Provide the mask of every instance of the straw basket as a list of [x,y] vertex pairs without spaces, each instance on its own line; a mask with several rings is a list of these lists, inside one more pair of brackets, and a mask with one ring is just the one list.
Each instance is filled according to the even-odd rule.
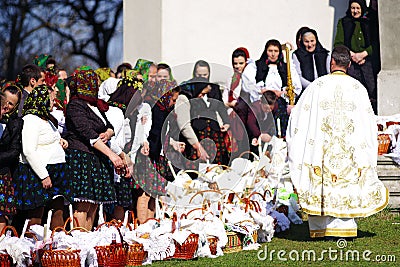
[[[174,259],[182,259],[186,260],[193,259],[198,248],[199,234],[195,234],[191,233],[187,238],[181,245],[177,242],[174,239],[175,248],[175,252],[173,256],[171,257]],[[175,213],[173,214],[172,223],[172,232],[175,232],[176,228],[177,220],[177,214]]]
[[227,244],[226,245],[223,249],[223,252],[226,253],[230,253],[237,252],[242,250],[242,244],[240,236],[241,235],[235,232],[227,231],[229,232],[226,232],[228,240]]
[[[44,251],[42,249],[38,250],[34,249],[35,250],[31,250],[31,259],[32,263],[31,265],[27,265],[29,266],[27,267],[40,266],[40,253]],[[35,243],[38,242],[38,239],[35,233],[28,231],[26,231],[24,235],[26,237],[31,236],[32,239],[34,239]]]
[[390,135],[388,134],[379,134],[378,137],[378,155],[386,154],[388,152],[391,141],[390,140]]
[[[98,260],[98,267],[124,267],[126,261],[127,251],[126,247],[121,243],[111,243],[113,244],[102,246],[95,246],[95,248]],[[118,227],[115,223],[110,222],[106,222],[101,224],[97,227],[95,231],[98,231],[101,227],[105,225],[109,227],[110,226],[116,227],[120,236],[122,242],[123,242],[123,238],[121,233]]]
[[[12,258],[8,255],[10,254],[4,253],[0,253],[0,267],[11,267],[12,265]],[[0,236],[4,235],[5,234],[7,230],[11,230],[13,235],[13,236],[18,237],[18,234],[15,228],[11,226],[5,226],[2,230],[0,234]]]
[[[42,256],[41,258],[41,262],[43,267],[80,267],[80,255],[79,257],[80,250],[71,250],[73,249],[61,250],[53,249],[53,245],[51,242],[49,249],[49,250],[44,251]],[[55,228],[54,228],[51,235],[51,240],[53,237],[55,232],[59,230],[63,231],[67,234],[69,233],[62,227],[57,227]]]
[[145,257],[146,257],[147,252],[143,250],[143,245],[139,243],[135,243],[133,244],[129,244],[129,246],[127,252],[126,261],[126,265],[127,267],[134,266],[141,266]]
[[11,260],[12,260],[10,256],[7,254],[1,253],[0,256],[0,267],[11,267]]
[[258,240],[258,230],[255,230],[255,232],[254,230],[252,234],[253,240],[256,244]]
[[[148,252],[144,251],[143,244],[138,243],[134,242],[136,243],[130,244],[128,246],[126,260],[126,265],[127,267],[134,266],[141,266]],[[131,212],[131,217],[134,223],[134,229],[136,229],[138,224],[138,219],[134,218],[134,214],[135,213]],[[132,232],[132,228],[128,221],[127,226]],[[151,219],[153,219],[154,218],[150,218],[146,220],[146,222]]]
[[190,234],[183,244],[181,246],[178,242],[174,241],[175,243],[175,252],[172,258],[175,259],[183,259],[187,260],[195,258],[194,257],[194,255],[197,250],[198,246],[199,235],[197,234]]
[[218,237],[212,236],[208,236],[207,239],[209,244],[209,248],[212,255],[216,255],[217,253],[217,251],[218,239],[219,241]]

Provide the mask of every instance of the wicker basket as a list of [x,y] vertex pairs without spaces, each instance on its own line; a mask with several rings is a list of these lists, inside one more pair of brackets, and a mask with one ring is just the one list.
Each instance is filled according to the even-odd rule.
[[[100,246],[95,246],[97,257],[99,267],[124,267],[126,262],[127,250],[126,246],[121,243],[115,243],[110,245]],[[110,226],[116,227],[120,236],[122,242],[123,242],[123,238],[121,233],[118,227],[115,223],[111,222],[108,222],[101,224],[97,227],[95,231],[98,231],[101,227],[105,225],[109,227]]]
[[[0,253],[0,267],[11,267],[12,265],[12,258],[8,255],[10,254],[4,253]],[[18,234],[15,228],[11,226],[5,226],[2,230],[0,234],[0,236],[4,235],[5,234],[7,230],[11,230],[13,235],[13,236],[18,237]]]
[[216,255],[217,253],[217,251],[218,239],[219,241],[218,237],[212,236],[208,236],[207,238],[209,245],[210,251],[212,255]]
[[[33,267],[40,266],[40,256],[43,252],[43,249],[37,250],[38,249],[35,249],[31,250],[31,258],[32,264],[27,267]],[[28,231],[26,231],[24,235],[26,238],[30,238],[30,237],[36,242],[34,243],[38,242],[38,239],[35,233]]]
[[226,232],[228,240],[227,244],[226,245],[223,249],[223,252],[226,253],[230,253],[237,252],[242,250],[242,244],[240,234],[239,234],[235,232],[227,231],[229,232]]
[[197,234],[193,234],[192,232],[181,246],[178,242],[174,241],[175,245],[175,252],[172,258],[175,259],[184,259],[186,260],[193,259],[198,248],[199,235]]
[[127,267],[134,266],[141,266],[147,254],[147,252],[143,250],[143,245],[138,243],[134,243],[136,244],[129,244],[128,251],[127,250],[126,265]]
[[258,240],[258,230],[255,230],[255,232],[254,230],[252,234],[253,240],[256,244]]
[[391,141],[390,139],[390,135],[388,134],[379,134],[378,137],[378,155],[386,154],[388,152]]
[[[55,249],[53,250],[52,244],[51,242],[49,249],[44,251],[42,256],[41,257],[41,262],[43,267],[79,267],[81,266],[80,261],[80,255],[79,257],[80,250],[73,250],[69,249],[65,250],[59,250]],[[51,236],[51,240],[53,237],[55,232],[59,230],[63,230],[67,235],[69,233],[62,227],[56,227],[52,232]]]
[[12,260],[10,256],[9,255],[9,254],[0,253],[0,267],[11,267],[11,262]]
[[[173,256],[171,257],[174,259],[184,259],[186,260],[193,259],[198,248],[199,236],[198,234],[193,234],[192,232],[187,238],[182,244],[182,245],[177,242],[174,239],[175,248],[175,252]],[[175,213],[173,214],[172,223],[172,232],[176,231],[178,229],[176,228],[177,222],[177,214]]]
[[[143,262],[147,255],[147,251],[144,251],[143,244],[141,244],[136,242],[132,244],[129,244],[128,246],[126,260],[126,265],[127,267],[134,266],[141,266]],[[131,218],[133,221],[134,229],[136,230],[138,223],[138,219],[134,218],[134,214],[131,210],[130,215],[131,213]],[[126,227],[131,231],[132,231],[132,226],[131,226],[128,221]],[[150,218],[146,220],[147,221],[153,219],[159,222],[159,221],[153,218]]]

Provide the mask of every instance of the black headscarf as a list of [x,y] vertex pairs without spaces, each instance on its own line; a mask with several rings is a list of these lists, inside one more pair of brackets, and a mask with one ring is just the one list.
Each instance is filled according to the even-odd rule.
[[352,17],[351,10],[351,4],[355,2],[359,4],[361,8],[361,17],[362,17],[366,14],[367,10],[367,8],[366,1],[364,0],[350,0],[348,6],[348,8],[346,12],[347,17]]
[[33,89],[33,90],[28,96],[24,103],[23,112],[23,116],[30,114],[35,115],[45,120],[51,121],[56,128],[59,125],[56,119],[51,115],[50,104],[50,92],[52,89],[46,85],[39,85]]
[[124,111],[122,112],[125,112],[127,107],[129,104],[132,98],[136,93],[137,91],[141,92],[143,88],[143,83],[142,81],[138,79],[133,77],[128,76],[123,78],[118,82],[118,83],[116,91],[111,94],[110,95],[108,102],[109,105],[118,107]]
[[[369,23],[369,19],[365,16],[367,11],[367,7],[366,2],[365,0],[350,0],[348,6],[348,10],[346,11],[346,15],[342,20],[343,27],[344,33],[344,44],[349,48],[351,48],[351,38],[354,32],[355,27],[355,23],[356,21],[360,22],[360,26],[364,37],[365,44],[365,48],[367,48],[371,43],[370,38]],[[355,2],[359,4],[361,8],[361,13],[362,13],[360,18],[354,18],[351,14],[351,4]]]
[[181,94],[187,95],[188,99],[196,98],[202,91],[207,85],[213,86],[214,84],[210,82],[205,78],[201,77],[196,77],[191,79],[180,85],[181,87]]
[[329,51],[324,48],[319,41],[318,36],[316,31],[312,29],[308,29],[307,31],[303,33],[303,38],[307,33],[311,33],[315,36],[316,42],[316,46],[314,52],[308,52],[305,46],[303,41],[301,40],[299,49],[296,50],[295,53],[300,63],[300,67],[302,72],[302,76],[311,82],[315,79],[314,75],[313,56],[314,54],[314,58],[318,75],[318,77],[322,76],[327,74],[326,63],[327,56]]

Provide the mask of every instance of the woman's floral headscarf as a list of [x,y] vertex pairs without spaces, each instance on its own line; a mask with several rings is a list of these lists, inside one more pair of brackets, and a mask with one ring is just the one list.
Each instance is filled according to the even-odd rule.
[[99,80],[98,76],[94,71],[90,69],[91,70],[79,70],[75,71],[73,75],[69,84],[70,91],[71,95],[71,100],[77,98],[86,101],[90,104],[97,107],[100,111],[104,112],[108,110],[108,104],[104,100],[98,99],[99,84]]
[[173,89],[177,87],[177,83],[174,81],[171,82],[166,80],[162,80],[158,82],[157,87],[157,100],[156,104],[158,105],[161,110],[170,112],[173,108],[173,106],[169,106],[171,98],[172,98],[173,94]]
[[58,125],[57,120],[49,113],[51,112],[50,107],[50,91],[52,90],[49,86],[45,85],[41,85],[34,88],[32,92],[29,94],[24,103],[23,112],[23,116],[30,114],[35,115],[45,120],[49,120],[56,126]]
[[111,78],[111,72],[112,72],[110,68],[108,67],[102,67],[104,68],[99,68],[95,70],[96,74],[98,75],[101,82],[103,82],[109,78],[110,76]]
[[108,101],[109,105],[115,106],[120,108],[125,112],[126,109],[133,96],[134,96],[137,91],[141,92],[143,88],[143,82],[133,77],[128,76],[123,78],[122,78],[118,83],[116,91],[110,95],[110,97]]
[[148,75],[149,69],[152,64],[154,64],[153,62],[143,59],[138,59],[134,68],[134,70],[138,71],[143,77],[143,81],[146,82],[148,81]]

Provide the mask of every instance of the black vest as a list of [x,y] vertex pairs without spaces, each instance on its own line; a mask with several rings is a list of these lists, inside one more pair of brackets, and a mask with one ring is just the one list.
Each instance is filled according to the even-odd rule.
[[[265,81],[266,78],[269,70],[269,66],[268,66],[263,58],[262,58],[258,60],[257,59],[256,64],[257,69],[255,78],[257,83],[261,81]],[[278,72],[281,78],[282,82],[282,87],[288,86],[287,85],[287,67],[286,63],[283,62],[278,64]]]
[[314,73],[314,67],[313,56],[314,54],[315,66],[317,70],[318,77],[328,74],[326,67],[326,60],[328,56],[328,51],[322,48],[318,50],[317,46],[314,52],[315,53],[310,53],[302,49],[298,49],[294,52],[296,55],[300,63],[300,67],[302,74],[302,76],[306,79],[311,82],[315,80]]
[[[351,48],[351,38],[354,32],[355,28],[355,24],[354,19],[346,16],[347,17],[342,18],[342,24],[344,32],[344,43],[350,50]],[[364,48],[366,48],[371,45],[370,44],[369,27],[369,23],[368,19],[364,18],[361,18],[360,20],[359,18],[361,29],[363,33],[365,45]]]

